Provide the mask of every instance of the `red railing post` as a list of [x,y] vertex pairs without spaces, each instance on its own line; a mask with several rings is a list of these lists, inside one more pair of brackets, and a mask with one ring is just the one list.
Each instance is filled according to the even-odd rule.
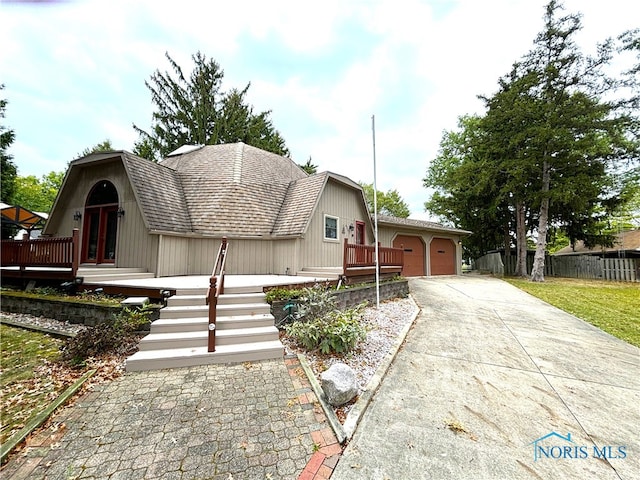
[[72,235],[72,246],[71,250],[72,262],[72,274],[74,278],[77,273],[79,266],[79,256],[80,252],[79,237],[79,229],[74,227]]
[[208,352],[215,352],[216,306],[217,308],[217,280],[214,274],[210,279],[210,285],[207,294],[207,304],[209,305],[208,328]]
[[343,258],[343,275],[346,275],[348,262],[347,263],[348,249],[348,239],[346,238],[344,239]]
[[210,279],[210,283],[206,298],[206,303],[209,307],[208,314],[208,352],[215,352],[215,337],[217,308],[218,296],[224,292],[224,282],[226,258],[227,246],[227,237],[223,237],[218,252]]

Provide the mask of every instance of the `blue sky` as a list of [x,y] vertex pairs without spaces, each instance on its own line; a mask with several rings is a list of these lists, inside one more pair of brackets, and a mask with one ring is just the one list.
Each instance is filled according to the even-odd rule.
[[[422,208],[430,193],[421,184],[430,160],[436,156],[443,131],[454,129],[459,116],[483,111],[477,96],[491,94],[511,65],[531,48],[536,34],[542,29],[543,0],[326,0],[322,2],[237,0],[233,2],[84,0],[55,2],[21,2],[0,0],[0,83],[6,84],[2,96],[9,101],[4,123],[15,131],[16,139],[10,150],[20,175],[40,175],[61,170],[84,149],[109,138],[116,149],[131,150],[137,137],[131,124],[148,128],[153,107],[144,82],[156,69],[169,70],[165,50],[188,72],[192,66],[190,56],[198,50],[219,62],[225,73],[223,88],[242,87],[251,82],[248,99],[256,111],[271,110],[274,125],[282,133],[295,161],[304,164],[310,155],[321,171],[328,170],[365,182],[373,182],[371,116],[375,115],[379,190],[397,189],[409,204],[414,218],[426,218]],[[566,12],[583,12],[583,30],[577,38],[584,52],[594,52],[596,43],[640,25],[640,2],[629,0],[565,0]]]

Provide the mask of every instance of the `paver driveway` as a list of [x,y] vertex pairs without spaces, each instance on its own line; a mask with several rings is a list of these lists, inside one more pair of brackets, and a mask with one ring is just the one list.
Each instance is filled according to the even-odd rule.
[[[196,479],[200,480],[297,479],[315,453],[319,432],[323,438],[327,426],[311,405],[300,401],[310,390],[302,380],[298,361],[271,360],[238,365],[213,365],[155,371],[133,372],[99,387],[53,417],[54,424],[66,426],[51,438],[49,429],[40,432],[21,453],[16,454],[0,472],[2,480],[44,479],[48,480],[87,479],[133,480],[138,479]],[[327,456],[339,452],[339,447],[327,447]]]
[[571,479],[640,479],[640,350],[497,279],[479,276],[416,278],[410,284],[412,293],[422,311],[333,474],[332,479]]

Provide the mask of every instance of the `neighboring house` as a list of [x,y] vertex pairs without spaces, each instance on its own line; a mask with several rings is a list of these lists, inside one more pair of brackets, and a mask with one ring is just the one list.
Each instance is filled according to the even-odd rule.
[[[351,243],[373,244],[373,226],[361,186],[346,177],[330,172],[308,175],[290,159],[242,143],[196,147],[182,147],[158,164],[124,151],[98,152],[71,162],[43,233],[47,236],[69,236],[74,228],[80,229],[81,247],[81,263],[143,268],[159,277],[165,276],[210,274],[221,237],[226,236],[230,243],[226,269],[229,274],[291,274],[320,267],[341,267],[344,238]],[[460,237],[470,232],[443,227],[437,224],[380,216],[379,235],[382,246],[404,246],[411,268],[406,275],[443,274],[461,273]]]
[[615,236],[614,245],[610,247],[596,246],[592,248],[587,248],[582,241],[577,241],[574,246],[568,246],[556,252],[554,256],[586,255],[603,257],[604,258],[640,258],[640,228],[619,233]]

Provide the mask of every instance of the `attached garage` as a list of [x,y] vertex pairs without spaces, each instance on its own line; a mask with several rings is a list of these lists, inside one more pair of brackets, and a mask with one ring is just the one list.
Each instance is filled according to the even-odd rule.
[[456,247],[454,243],[451,239],[434,237],[431,241],[430,246],[430,255],[431,275],[452,275],[456,274]]
[[404,265],[402,275],[406,277],[417,276],[421,276],[425,275],[424,259],[425,255],[425,247],[423,242],[419,236],[399,235],[393,240],[393,248],[404,248]]
[[406,277],[430,275],[453,275],[462,273],[462,255],[461,238],[471,233],[470,231],[449,227],[433,222],[414,219],[392,217],[378,214],[379,240],[382,246],[391,246],[404,249],[404,267],[402,275]]

